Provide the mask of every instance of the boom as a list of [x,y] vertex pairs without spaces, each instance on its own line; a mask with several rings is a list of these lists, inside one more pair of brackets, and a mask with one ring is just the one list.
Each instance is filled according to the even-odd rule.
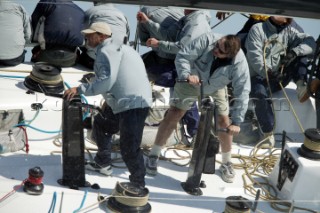
[[[154,0],[96,0],[96,2],[100,2],[120,4],[146,5],[155,6],[166,6],[181,7],[211,9],[216,10],[236,12],[249,13],[257,13],[274,15],[289,16],[308,18],[320,19],[320,4],[318,0],[160,0],[162,1]],[[91,1],[89,0],[79,0],[82,1]]]

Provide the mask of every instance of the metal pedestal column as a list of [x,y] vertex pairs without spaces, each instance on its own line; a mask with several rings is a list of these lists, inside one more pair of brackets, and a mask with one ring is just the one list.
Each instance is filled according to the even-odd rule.
[[[204,172],[205,165],[214,163],[216,162],[211,162],[207,161],[207,153],[208,145],[210,137],[210,132],[212,120],[214,113],[214,102],[209,98],[204,100],[202,104],[201,114],[200,119],[199,125],[191,159],[188,172],[188,177],[186,182],[182,182],[181,184],[184,190],[188,193],[194,195],[202,195],[202,192],[200,188],[201,177],[203,170]],[[214,161],[215,157],[213,160]]]
[[83,129],[82,116],[82,109],[81,100],[79,96],[70,101],[64,100],[63,103],[63,112],[62,114],[63,118],[62,131],[63,129],[62,136],[63,144],[62,149],[63,171],[63,178],[58,180],[58,183],[62,185],[68,186],[71,188],[76,189],[79,187],[85,187],[90,185],[85,179],[85,174],[84,141]]

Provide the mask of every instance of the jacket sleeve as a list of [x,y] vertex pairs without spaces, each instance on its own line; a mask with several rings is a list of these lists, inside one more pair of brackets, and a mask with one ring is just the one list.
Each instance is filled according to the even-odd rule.
[[169,27],[170,28],[160,27],[162,26],[158,23],[154,22],[150,19],[145,23],[145,27],[146,26],[148,31],[152,32],[152,34],[157,35],[160,40],[171,41],[175,41],[177,34],[178,25],[175,24]]
[[249,99],[249,95],[251,88],[250,77],[248,65],[246,60],[243,60],[237,64],[233,67],[234,70],[230,73],[233,73],[232,79],[232,83],[234,99],[232,99],[233,105],[232,109],[231,118],[233,124],[238,125],[243,122],[248,106]]
[[144,23],[140,23],[138,26],[138,32],[139,38],[142,44],[145,45],[146,41],[150,38],[150,35]]
[[36,6],[34,11],[33,11],[31,20],[32,22],[32,28],[35,29],[39,20],[42,16],[46,17],[50,14],[52,10],[54,10],[56,6],[52,0],[51,1],[45,0],[41,0]]
[[24,34],[24,38],[26,42],[26,43],[30,43],[31,41],[31,36],[32,32],[31,27],[31,21],[29,16],[24,8],[21,8],[23,15],[23,20]]
[[116,81],[120,65],[121,58],[121,54],[114,52],[105,53],[107,52],[101,52],[101,53],[97,58],[94,67],[96,75],[96,79],[91,83],[86,83],[82,84],[78,87],[78,91],[82,94],[89,96],[92,96],[101,94],[108,93]]
[[180,50],[176,56],[175,63],[176,68],[179,80],[180,79],[186,79],[192,72],[192,64],[200,57],[201,57],[204,51],[208,46],[209,45],[209,41],[205,33],[204,35],[199,37],[191,42],[191,43]]
[[[175,32],[179,33],[180,40],[173,42],[172,40],[166,41],[160,41],[159,44],[159,48],[161,51],[173,54],[177,54],[185,45],[190,43],[192,40],[194,36],[193,36],[197,30],[199,31],[201,30],[197,28],[199,27],[191,27],[193,26],[189,23],[185,25],[182,30],[178,31]],[[174,32],[173,30],[171,36],[173,36]]]
[[173,54],[177,54],[179,50],[183,48],[195,39],[202,35],[203,34],[210,32],[211,30],[207,17],[205,13],[199,12],[201,13],[196,13],[195,12],[194,17],[188,17],[188,19],[180,19],[180,20],[177,24],[170,27],[174,29],[172,31],[171,38],[174,34],[174,32],[178,32],[176,34],[177,39],[175,40],[160,41],[159,44],[159,48],[161,51]]
[[263,56],[264,41],[261,34],[260,29],[257,25],[254,25],[250,30],[246,39],[245,45],[247,52],[246,57],[247,55],[248,64],[250,64],[251,72],[257,74],[261,76],[266,77],[266,73],[264,65]]
[[314,38],[311,36],[305,33],[298,33],[293,37],[293,41],[292,42],[288,41],[294,45],[291,46],[296,46],[292,48],[292,52],[293,50],[295,52],[297,56],[305,56],[310,55],[314,53],[316,47],[316,43]]

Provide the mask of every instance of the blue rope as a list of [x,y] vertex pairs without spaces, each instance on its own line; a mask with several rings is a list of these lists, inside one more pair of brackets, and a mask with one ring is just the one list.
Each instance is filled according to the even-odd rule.
[[56,201],[57,194],[55,191],[53,194],[52,200],[48,213],[52,212],[53,213],[55,209]]
[[[61,130],[55,131],[49,131],[40,129],[32,126],[28,124],[22,123],[18,123],[20,124],[15,125],[15,127],[24,126],[28,127],[35,130],[45,133],[52,134],[57,134],[61,132]],[[20,76],[4,75],[0,75],[0,77],[7,78],[25,78],[25,76]],[[84,95],[82,93],[81,96],[82,100],[83,99],[85,103],[89,103],[88,102]],[[83,121],[89,114],[89,109],[88,111],[84,113],[83,117]],[[66,82],[64,82],[64,83],[69,90],[71,88],[69,84]],[[28,122],[30,123],[37,117],[38,113],[37,113],[35,117],[30,121]]]
[[73,211],[73,213],[78,213],[76,212],[80,211],[83,206],[87,196],[87,192],[89,191],[86,190],[82,200],[81,204],[79,208]]
[[[88,104],[88,102],[84,95],[82,94],[80,94],[81,98],[85,101],[84,102]],[[69,90],[71,87],[67,82],[64,82],[64,83]]]
[[25,78],[25,76],[19,76],[5,75],[0,75],[0,77],[5,78]]
[[24,123],[20,123],[16,125],[15,126],[15,127],[24,126],[28,127],[35,130],[45,133],[52,134],[57,134],[61,132],[61,130],[55,131],[49,131],[40,129]]
[[34,116],[31,120],[25,120],[20,123],[24,123],[27,122],[29,125],[36,119],[40,112],[40,108],[39,110],[38,108]]

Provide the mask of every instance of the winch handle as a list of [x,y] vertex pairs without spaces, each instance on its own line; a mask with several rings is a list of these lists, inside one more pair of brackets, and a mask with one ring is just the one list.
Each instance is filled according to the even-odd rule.
[[[200,81],[200,99],[202,102],[204,93],[203,88],[203,83],[202,85],[203,81],[202,79],[198,80]],[[176,79],[176,82],[179,83],[187,83],[190,81],[187,79]]]

